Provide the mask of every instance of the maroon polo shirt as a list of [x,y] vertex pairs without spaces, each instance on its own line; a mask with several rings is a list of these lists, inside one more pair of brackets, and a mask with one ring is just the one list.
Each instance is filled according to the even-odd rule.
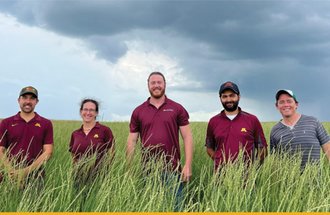
[[268,147],[266,142],[261,124],[256,116],[243,111],[239,108],[239,112],[237,116],[232,120],[227,117],[224,111],[217,115],[211,118],[208,124],[206,140],[206,146],[215,150],[214,163],[215,161],[215,168],[217,169],[219,165],[227,161],[232,161],[236,159],[239,153],[239,150],[242,149],[243,153],[244,160],[248,162],[253,161],[256,148]]
[[43,151],[43,145],[48,144],[53,144],[53,127],[51,121],[35,113],[35,117],[28,122],[21,118],[20,113],[5,119],[1,122],[0,127],[0,146],[4,146],[9,152],[9,159],[14,160],[26,166],[30,165]]
[[130,133],[140,133],[143,148],[148,151],[149,155],[157,156],[165,155],[166,161],[172,165],[173,169],[180,168],[180,156],[179,133],[179,127],[184,126],[189,124],[189,114],[183,107],[183,106],[171,100],[166,97],[164,103],[157,109],[154,105],[150,104],[150,98],[133,111],[130,122]]
[[99,162],[112,146],[114,137],[110,128],[97,122],[96,124],[87,135],[83,131],[83,126],[76,130],[72,133],[70,142],[69,146],[69,150],[73,155],[78,160],[83,157],[87,157],[95,154],[96,152],[97,159],[95,164],[97,165]]

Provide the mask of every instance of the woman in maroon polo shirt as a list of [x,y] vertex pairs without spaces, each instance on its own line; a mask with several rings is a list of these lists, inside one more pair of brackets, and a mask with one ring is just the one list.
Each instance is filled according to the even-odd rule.
[[99,109],[99,105],[98,102],[92,99],[85,99],[81,102],[80,113],[82,120],[82,126],[78,129],[73,132],[71,136],[71,140],[69,146],[69,150],[72,156],[75,169],[75,179],[76,185],[80,186],[85,184],[89,181],[93,180],[99,172],[99,170],[108,164],[104,162],[111,162],[113,158],[114,154],[114,138],[111,130],[108,126],[103,125],[96,121]]

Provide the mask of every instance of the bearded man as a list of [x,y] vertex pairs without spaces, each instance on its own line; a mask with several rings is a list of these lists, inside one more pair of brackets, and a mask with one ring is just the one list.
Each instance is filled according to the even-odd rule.
[[256,116],[246,112],[242,111],[240,107],[239,108],[240,92],[238,86],[229,80],[221,85],[219,92],[220,101],[224,109],[218,114],[210,119],[208,125],[205,145],[208,154],[214,162],[214,167],[216,171],[224,164],[236,160],[239,154],[242,153],[244,161],[249,164],[257,158],[261,163],[267,154],[267,144],[261,124]]
[[[53,150],[53,127],[51,121],[39,115],[35,110],[35,108],[39,101],[37,89],[31,86],[23,87],[19,94],[18,103],[20,107],[20,111],[15,115],[7,118],[2,121],[0,125],[0,165],[2,170],[12,179],[18,182],[19,187],[24,187],[25,182],[35,179],[43,183],[45,174],[43,164],[51,157]],[[4,175],[0,173],[0,179]]]
[[[134,152],[135,146],[140,135],[143,150],[145,153],[143,159],[149,161],[153,158],[160,158],[165,159],[166,164],[169,164],[166,168],[172,172],[177,172],[183,182],[189,181],[192,175],[193,140],[191,130],[189,124],[189,115],[183,106],[170,99],[165,95],[166,83],[164,75],[159,72],[152,72],[147,79],[147,83],[150,95],[150,97],[133,111],[130,122],[130,131],[127,143],[127,154],[128,160],[131,160]],[[185,155],[185,164],[181,169],[180,158],[179,131],[183,139]]]

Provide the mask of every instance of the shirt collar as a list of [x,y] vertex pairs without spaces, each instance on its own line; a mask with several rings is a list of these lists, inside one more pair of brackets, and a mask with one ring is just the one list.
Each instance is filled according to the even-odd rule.
[[[25,123],[25,121],[20,115],[20,111],[14,116],[14,120],[17,121],[24,121]],[[37,113],[38,112],[34,112],[35,114],[35,116],[29,121],[37,121],[41,118],[40,117]]]
[[[166,95],[165,94],[165,99],[163,104],[160,106],[162,106],[168,102],[168,99]],[[150,102],[150,97],[148,97],[147,102],[148,105],[153,106]]]
[[[227,115],[225,114],[225,110],[222,110],[220,114],[221,116],[227,118]],[[235,118],[241,114],[241,109],[242,108],[238,107],[238,112],[236,117]]]
[[[99,122],[96,122],[95,126],[90,130],[93,130],[95,128],[100,128],[101,124],[100,126]],[[83,125],[81,125],[80,130],[83,131]]]

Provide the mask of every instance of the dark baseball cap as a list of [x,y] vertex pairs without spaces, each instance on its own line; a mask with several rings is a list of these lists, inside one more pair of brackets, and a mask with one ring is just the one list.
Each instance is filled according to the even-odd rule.
[[228,90],[232,90],[235,94],[240,95],[240,92],[238,86],[234,83],[230,81],[228,81],[224,83],[220,86],[219,95],[220,95],[224,92],[222,91]]
[[280,95],[285,94],[289,95],[291,97],[296,101],[294,102],[298,102],[295,95],[292,90],[285,89],[282,89],[278,90],[275,97],[277,102],[278,100],[280,96]]
[[26,94],[31,94],[37,98],[38,98],[38,93],[37,89],[31,86],[27,86],[27,87],[22,88],[20,92],[19,96],[22,96]]

